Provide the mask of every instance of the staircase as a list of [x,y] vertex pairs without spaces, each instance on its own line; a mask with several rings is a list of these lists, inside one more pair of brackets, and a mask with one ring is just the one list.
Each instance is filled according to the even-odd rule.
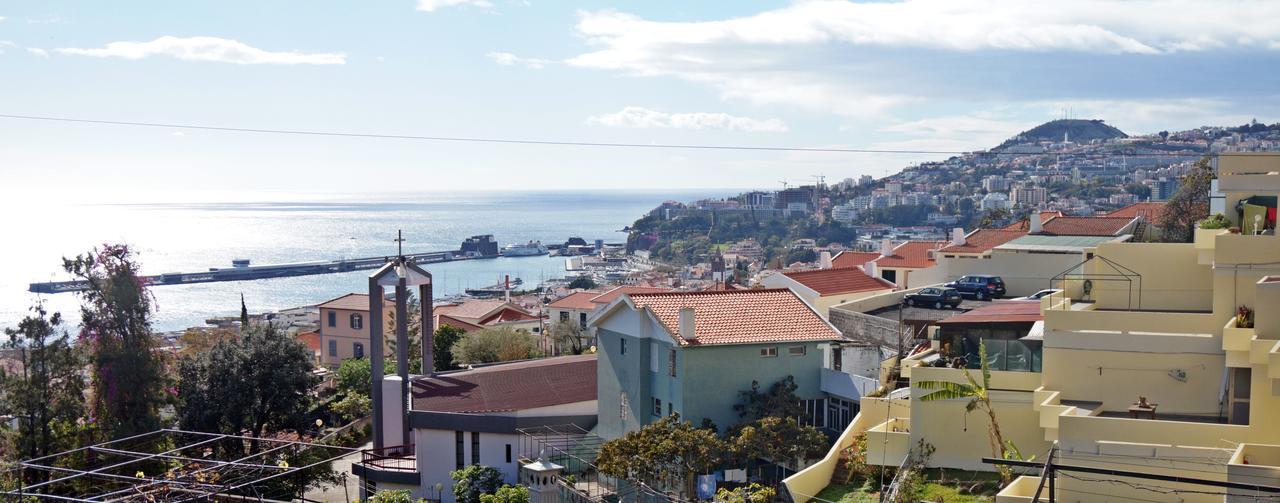
[[844,484],[849,480],[850,472],[848,465],[849,458],[852,456],[852,445],[841,450],[836,466],[833,471],[830,483],[834,485],[839,484]]

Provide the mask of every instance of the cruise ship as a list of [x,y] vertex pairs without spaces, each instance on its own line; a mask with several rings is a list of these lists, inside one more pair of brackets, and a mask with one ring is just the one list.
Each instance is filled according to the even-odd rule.
[[530,256],[545,255],[549,253],[548,248],[539,241],[530,241],[525,244],[510,244],[504,247],[502,251],[502,256]]

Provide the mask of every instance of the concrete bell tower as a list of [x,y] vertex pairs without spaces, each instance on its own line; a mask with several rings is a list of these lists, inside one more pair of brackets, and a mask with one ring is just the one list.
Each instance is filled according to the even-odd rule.
[[559,491],[557,487],[556,479],[564,470],[563,466],[545,460],[542,455],[535,462],[523,465],[520,470],[520,482],[528,487],[530,492],[530,503],[555,503],[559,501]]
[[[371,392],[373,419],[374,448],[412,444],[408,418],[410,381],[408,373],[408,294],[411,287],[418,287],[421,305],[422,371],[429,376],[435,373],[433,356],[434,318],[432,310],[433,286],[431,274],[404,256],[401,246],[404,240],[400,231],[397,236],[397,256],[369,276],[371,372]],[[394,288],[394,295],[397,378],[384,381],[384,292],[386,287]],[[392,396],[392,402],[383,403],[387,399],[384,389],[389,384],[398,384],[399,397]],[[393,393],[394,386],[385,390]]]

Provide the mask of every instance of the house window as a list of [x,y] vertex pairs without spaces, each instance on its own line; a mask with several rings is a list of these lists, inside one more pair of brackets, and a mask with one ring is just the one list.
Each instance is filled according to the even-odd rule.
[[512,463],[512,444],[505,444],[505,463]]
[[620,401],[619,418],[625,422],[628,418],[628,413],[629,405],[627,396],[624,391],[620,396]]
[[841,371],[843,364],[843,348],[839,347],[832,347],[832,361],[831,368],[836,371]]
[[667,415],[674,415],[674,412],[672,402],[668,402],[667,407]]
[[624,338],[620,338],[620,354],[624,355],[626,354],[627,346],[627,340]]
[[579,313],[579,323],[581,328],[587,328],[587,313]]
[[767,347],[760,349],[760,357],[776,357],[778,354],[778,347]]
[[362,343],[357,342],[353,344],[353,352],[354,358],[364,358],[364,348]]
[[337,357],[337,340],[329,340],[328,346],[329,356],[333,357]]
[[567,322],[569,319],[569,315],[570,313],[566,311],[560,311],[559,314],[559,318],[561,322]]
[[362,329],[363,325],[363,319],[362,315],[358,314],[351,314],[349,318],[350,325],[351,329],[357,330]]
[[471,464],[480,464],[480,432],[471,432]]
[[675,349],[668,349],[668,359],[669,375],[672,377],[677,377],[677,357]]
[[327,315],[328,327],[336,327],[336,313],[330,310]]
[[806,346],[789,346],[788,351],[789,355],[794,356],[804,356],[806,353]]
[[456,469],[462,469],[464,466],[464,432],[460,431],[455,431],[455,461]]
[[653,409],[652,414],[655,416],[662,416],[662,400],[658,398],[653,398]]

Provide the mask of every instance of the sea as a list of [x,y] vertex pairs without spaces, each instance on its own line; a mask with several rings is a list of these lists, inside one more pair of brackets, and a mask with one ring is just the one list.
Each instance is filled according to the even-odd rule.
[[[403,232],[405,253],[458,249],[466,237],[492,233],[500,245],[538,240],[545,244],[564,243],[570,236],[613,243],[626,241],[625,227],[665,200],[686,201],[735,193],[727,189],[623,191],[458,192],[322,198],[309,197],[295,201],[99,204],[50,204],[9,211],[0,224],[0,235],[9,236],[0,259],[0,328],[13,328],[36,302],[63,315],[72,333],[78,321],[80,299],[75,293],[37,294],[28,292],[28,283],[70,279],[62,268],[62,259],[84,253],[105,243],[126,243],[135,253],[143,274],[204,271],[212,267],[230,267],[233,259],[248,258],[256,265],[395,255],[397,230]],[[155,330],[168,332],[205,324],[207,318],[239,315],[241,295],[252,313],[316,304],[347,293],[366,291],[369,271],[246,281],[152,287]],[[566,275],[563,257],[540,256],[458,261],[426,265],[436,281],[436,297],[459,295],[467,288],[497,284],[504,276],[523,279],[525,288]]]

